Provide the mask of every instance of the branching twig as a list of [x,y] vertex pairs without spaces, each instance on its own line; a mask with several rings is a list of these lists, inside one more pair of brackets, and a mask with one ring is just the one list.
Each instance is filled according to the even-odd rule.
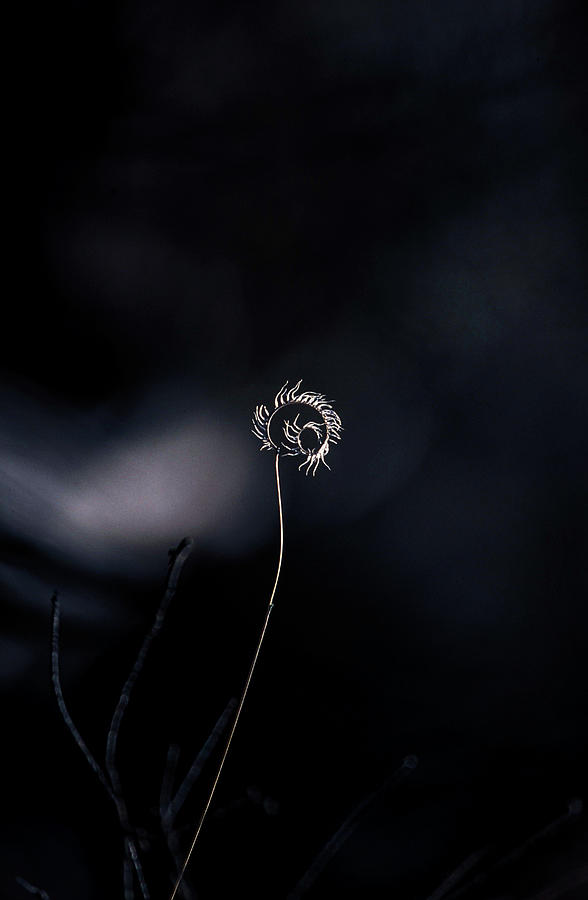
[[115,806],[124,838],[123,878],[125,900],[134,900],[134,869],[143,900],[149,900],[149,892],[137,848],[137,843],[130,823],[127,805],[122,793],[122,787],[116,763],[116,749],[120,728],[132,691],[144,665],[150,646],[161,630],[170,603],[175,593],[182,568],[193,546],[192,538],[184,538],[175,550],[171,551],[166,589],[153,623],[142,644],[137,657],[123,688],[114,712],[107,736],[106,753],[106,773],[100,766],[90,751],[73,721],[65,703],[60,679],[59,658],[60,605],[56,592],[53,597],[51,660],[52,666],[52,679],[59,710],[76,743],[108,794]]
[[416,768],[418,761],[415,756],[407,756],[403,761],[402,765],[387,778],[382,785],[363,798],[346,818],[337,830],[324,846],[302,878],[288,896],[287,900],[299,900],[309,889],[354,830],[360,819],[371,805],[388,790],[397,785],[412,771]]
[[170,551],[170,562],[166,590],[158,608],[151,628],[145,637],[130,673],[124,685],[113,715],[107,737],[106,752],[106,767],[111,783],[118,814],[123,832],[127,833],[125,840],[125,852],[129,857],[136,874],[143,900],[149,900],[149,893],[135,841],[129,834],[131,830],[127,806],[122,794],[122,786],[116,762],[116,750],[120,728],[132,691],[143,668],[150,646],[161,630],[169,605],[175,594],[182,568],[194,544],[192,538],[184,538],[175,550]]

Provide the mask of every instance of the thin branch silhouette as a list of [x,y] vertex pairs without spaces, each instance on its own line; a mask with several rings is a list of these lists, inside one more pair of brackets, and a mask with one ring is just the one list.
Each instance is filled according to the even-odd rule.
[[115,794],[120,793],[121,789],[120,778],[116,764],[116,752],[119,733],[122,721],[128,705],[132,691],[143,668],[151,645],[162,629],[169,605],[175,594],[178,582],[183,566],[193,547],[193,540],[185,537],[174,551],[170,551],[170,555],[167,586],[161,602],[156,612],[155,618],[151,628],[145,637],[130,673],[123,687],[112,718],[107,738],[106,753],[106,767],[110,777]]
[[76,743],[94,772],[112,800],[115,802],[114,793],[105,773],[92,754],[72,719],[65,701],[61,684],[60,673],[59,643],[60,637],[60,604],[58,594],[56,591],[51,599],[52,607],[51,666],[53,687],[59,710],[64,721],[73,736]]
[[[236,698],[231,698],[189,769],[174,795],[173,787],[180,751],[176,745],[171,745],[168,750],[160,795],[160,821],[170,854],[175,864],[175,874],[172,879],[173,885],[182,868],[183,860],[181,853],[178,830],[174,828],[176,818],[199,777],[206,762],[214,751],[227,727],[237,704]],[[196,896],[184,879],[181,888],[185,900],[191,900]]]
[[168,815],[168,811],[172,798],[174,782],[175,782],[177,766],[179,761],[180,753],[179,745],[171,744],[168,748],[160,791],[159,812],[162,826]]
[[128,854],[125,849],[125,855],[123,861],[123,887],[125,900],[127,900],[134,897],[134,884],[132,864],[129,858]]
[[167,828],[172,827],[177,816],[200,774],[206,762],[214,751],[227,727],[231,717],[237,706],[237,698],[231,698],[193,762],[178,789],[165,808],[161,810],[162,822]]
[[151,900],[137,845],[137,831],[132,827],[126,802],[123,795],[121,781],[116,762],[116,751],[120,729],[133,689],[144,666],[150,647],[162,628],[168,608],[175,594],[182,568],[193,546],[192,538],[184,538],[170,554],[165,592],[157,610],[153,624],[144,639],[132,669],[124,684],[109,727],[106,744],[105,771],[98,763],[86,744],[72,718],[66,705],[61,684],[59,659],[60,607],[57,591],[52,597],[52,623],[51,656],[52,680],[59,710],[64,721],[79,748],[115,806],[123,836],[123,879],[125,900],[135,900],[134,881],[136,877],[143,900]]
[[20,876],[16,876],[15,880],[22,888],[31,894],[35,895],[41,898],[41,900],[50,900],[49,894],[44,890],[40,888],[33,885]]
[[489,853],[491,848],[487,846],[472,853],[455,868],[432,893],[428,896],[427,900],[441,900],[459,885],[470,871],[475,868]]
[[398,785],[417,767],[418,763],[416,756],[410,755],[405,758],[400,766],[377,788],[369,793],[358,803],[323,847],[307,870],[294,888],[288,895],[287,900],[299,900],[311,887],[335,855],[350,836],[370,807],[388,791]]
[[[275,473],[279,520],[280,545],[277,569],[263,624],[239,701],[231,700],[175,793],[173,791],[179,752],[174,746],[169,748],[160,794],[160,814],[161,826],[177,869],[178,849],[177,833],[173,826],[177,815],[232,717],[232,724],[203,810],[188,852],[179,870],[170,899],[176,896],[210,807],[242,712],[268,626],[281,571],[284,547],[284,525],[279,468],[280,455],[300,456],[304,459],[299,467],[315,474],[321,462],[328,468],[325,458],[331,446],[341,440],[342,422],[325,395],[309,391],[299,392],[301,381],[289,390],[287,382],[275,397],[273,414],[263,405],[255,409],[252,431],[262,442],[262,449],[275,449]],[[115,805],[123,835],[123,871],[125,900],[134,900],[135,877],[144,900],[151,900],[137,846],[145,850],[147,832],[132,828],[117,763],[117,749],[121,726],[134,689],[152,644],[162,629],[169,604],[174,596],[181,570],[194,542],[186,537],[170,555],[167,586],[151,627],[144,638],[134,663],[124,683],[107,732],[104,770],[97,762],[74,723],[65,703],[59,675],[59,604],[56,594],[53,601],[52,666],[53,682],[60,712],[81,751]],[[277,444],[271,434],[273,417],[284,408],[298,404],[307,407],[321,419],[298,424],[299,415],[282,423],[282,437]]]
[[583,800],[574,797],[568,804],[567,812],[558,817],[533,834],[512,850],[507,853],[487,869],[463,885],[445,895],[450,900],[454,900],[466,894],[471,890],[479,886],[499,872],[515,863],[537,844],[555,835],[578,819],[583,810]]
[[588,866],[581,866],[565,874],[537,893],[533,894],[528,900],[555,900],[575,888],[584,885],[588,885]]

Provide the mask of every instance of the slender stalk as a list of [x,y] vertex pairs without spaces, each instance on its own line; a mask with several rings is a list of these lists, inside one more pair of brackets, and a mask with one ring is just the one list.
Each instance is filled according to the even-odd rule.
[[144,665],[150,647],[162,628],[167,610],[174,596],[183,565],[193,545],[192,538],[184,538],[170,554],[166,591],[157,611],[154,621],[142,644],[130,674],[125,683],[113,715],[107,738],[106,755],[106,771],[99,765],[80,734],[66,706],[60,679],[59,646],[60,630],[60,606],[57,592],[52,597],[52,619],[51,664],[53,686],[60,713],[80,749],[115,805],[124,836],[124,864],[123,875],[125,900],[135,900],[133,868],[136,874],[143,900],[149,900],[149,892],[129,818],[128,808],[122,792],[121,782],[116,764],[116,749],[120,728],[132,691]]
[[176,776],[176,771],[181,749],[176,745],[170,745],[168,749],[166,762],[160,792],[160,806],[159,804],[160,819],[163,824],[168,814],[168,808],[172,800],[173,788]]
[[441,900],[462,881],[471,870],[475,868],[490,851],[490,847],[485,847],[474,852],[461,862],[432,894],[426,900]]
[[144,900],[150,900],[150,896],[143,872],[142,866],[139,859],[134,839],[130,838],[125,838],[125,849],[135,870],[140,889]]
[[59,653],[60,631],[60,602],[56,591],[52,598],[52,625],[51,648],[51,667],[53,687],[59,710],[64,721],[81,751],[92,769],[116,806],[116,799],[105,773],[94,757],[81,735],[70,714],[64,698],[60,675],[60,657]]
[[191,551],[193,544],[192,538],[184,538],[175,550],[170,552],[170,563],[166,589],[152,625],[145,637],[130,673],[123,687],[113,715],[107,737],[106,752],[106,768],[112,784],[112,790],[116,796],[120,796],[122,792],[121,782],[116,762],[116,750],[121,723],[128,706],[131,694],[145,663],[151,645],[162,629],[168,608],[175,594],[182,568]]
[[337,852],[353,832],[361,818],[366,812],[385,792],[398,785],[419,764],[416,756],[410,755],[405,757],[400,767],[395,770],[380,786],[369,793],[359,802],[324,846],[293,890],[289,894],[286,900],[299,900],[310,888]]
[[489,879],[493,878],[496,874],[515,863],[533,847],[558,833],[563,828],[570,826],[583,812],[583,801],[579,798],[573,798],[569,801],[567,812],[563,814],[535,833],[500,859],[490,867],[463,885],[453,890],[446,896],[454,900],[470,892],[472,888],[476,888]]
[[46,891],[31,884],[23,878],[17,876],[15,880],[22,887],[31,894],[33,894],[41,898],[41,900],[50,900],[49,895]]
[[209,795],[197,826],[190,848],[180,871],[169,900],[174,900],[188,865],[213,798],[241,714],[260,652],[274,604],[274,599],[281,571],[284,543],[284,532],[282,504],[279,471],[279,453],[276,453],[275,470],[278,506],[279,513],[280,541],[279,557],[276,575],[269,601],[264,622],[235,715]]
[[220,741],[226,729],[237,706],[237,699],[232,698],[227,705],[191,766],[175,795],[168,803],[161,815],[163,827],[168,829],[172,828],[179,811],[184,803],[201,773],[205,763]]

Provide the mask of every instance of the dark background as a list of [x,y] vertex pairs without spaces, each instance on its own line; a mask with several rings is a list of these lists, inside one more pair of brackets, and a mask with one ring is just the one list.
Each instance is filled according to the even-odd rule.
[[[307,896],[425,900],[466,856],[488,846],[481,873],[566,812],[571,798],[586,798],[588,650],[586,593],[588,401],[586,274],[586,14],[583,2],[303,0],[293,3],[61,3],[28,13],[6,39],[19,55],[8,90],[15,109],[6,140],[9,249],[5,262],[1,469],[4,597],[0,643],[3,772],[0,894],[17,900],[28,895],[13,879],[19,874],[57,900],[122,898],[120,833],[114,812],[58,716],[49,673],[50,597],[61,591],[63,688],[78,726],[100,759],[112,707],[162,592],[169,549],[190,533],[196,543],[172,608],[122,727],[120,765],[134,823],[153,829],[167,745],[178,742],[184,772],[230,697],[240,692],[273,581],[278,543],[273,461],[249,432],[251,411],[289,380],[331,396],[346,428],[342,442],[313,480],[286,459],[282,468],[286,531],[284,568],[268,637],[215,803],[189,871],[201,899],[248,896],[283,900],[343,818],[412,753],[419,767],[365,816]],[[471,889],[467,896],[495,900],[586,896],[587,828],[582,814]],[[167,859],[156,844],[148,866],[155,900],[169,895]],[[181,818],[186,826],[198,819],[212,764]]]

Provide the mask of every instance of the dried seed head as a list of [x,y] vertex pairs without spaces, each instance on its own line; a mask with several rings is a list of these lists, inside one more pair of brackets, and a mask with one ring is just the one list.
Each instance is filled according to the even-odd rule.
[[[298,381],[293,388],[288,389],[288,381],[276,394],[273,410],[271,414],[266,405],[258,405],[254,411],[252,433],[262,442],[260,450],[275,450],[279,455],[304,457],[298,469],[306,468],[306,474],[316,474],[320,461],[328,468],[325,458],[330,449],[330,445],[339,441],[343,430],[341,419],[332,407],[332,401],[327,400],[323,394],[309,391],[298,392],[302,381]],[[307,406],[318,415],[320,421],[308,421],[299,425],[300,411],[291,422],[285,418],[282,422],[282,433],[279,441],[270,433],[274,416],[286,407],[295,405]]]

